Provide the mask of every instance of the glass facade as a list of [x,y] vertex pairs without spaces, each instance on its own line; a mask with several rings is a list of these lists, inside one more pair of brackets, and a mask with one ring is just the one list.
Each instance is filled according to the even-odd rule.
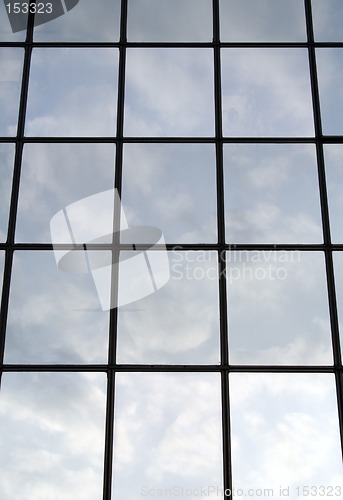
[[343,205],[343,28],[342,0],[71,0],[16,2],[4,0],[0,5],[0,360],[1,364],[0,435],[1,500],[113,500],[149,498],[297,498],[343,496],[343,367],[342,363],[343,235],[341,216]]

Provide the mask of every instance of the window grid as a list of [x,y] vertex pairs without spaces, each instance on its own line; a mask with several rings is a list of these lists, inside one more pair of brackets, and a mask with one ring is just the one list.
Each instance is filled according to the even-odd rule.
[[[343,144],[342,136],[323,136],[321,119],[315,48],[343,47],[343,42],[315,42],[313,29],[311,0],[304,0],[307,35],[307,42],[247,42],[220,42],[220,23],[219,0],[213,0],[213,42],[191,42],[128,42],[126,36],[127,30],[128,0],[121,0],[120,41],[111,43],[67,42],[33,42],[34,13],[29,15],[26,42],[1,42],[0,47],[23,47],[25,51],[17,134],[15,138],[0,137],[0,142],[15,143],[16,147],[7,243],[0,243],[0,250],[6,251],[1,304],[0,339],[1,375],[6,372],[103,372],[107,374],[107,394],[103,496],[104,500],[111,500],[114,425],[115,409],[115,375],[121,372],[216,372],[221,374],[223,450],[223,467],[224,489],[232,489],[230,421],[230,402],[229,373],[330,373],[335,374],[342,453],[343,449],[343,374],[333,260],[333,251],[343,251],[343,244],[331,243],[329,213],[326,184],[323,148],[325,144]],[[216,161],[218,244],[178,244],[178,248],[185,250],[217,250],[219,270],[220,345],[221,361],[219,365],[160,365],[116,364],[118,309],[110,310],[108,364],[53,364],[4,364],[5,341],[13,258],[15,250],[53,250],[52,244],[28,243],[15,243],[15,234],[22,156],[24,143],[116,143],[115,172],[115,187],[121,195],[124,143],[209,143],[215,145]],[[334,361],[333,366],[291,365],[229,365],[229,355],[227,293],[225,273],[226,265],[224,250],[291,250],[323,252],[325,256],[327,286]],[[225,226],[223,145],[230,143],[283,143],[316,144],[318,176],[324,244],[226,244]],[[32,50],[36,47],[95,47],[119,48],[118,100],[117,109],[117,129],[115,137],[25,137],[24,132]],[[224,137],[222,127],[221,49],[225,47],[260,48],[306,48],[308,52],[315,131],[315,137],[243,137]],[[124,115],[126,56],[127,48],[142,48],[167,47],[179,49],[193,47],[213,49],[214,65],[215,137],[124,137]],[[129,248],[117,241],[116,250]],[[97,248],[114,248],[110,245],[97,245]],[[167,244],[167,250],[172,250],[176,244]]]

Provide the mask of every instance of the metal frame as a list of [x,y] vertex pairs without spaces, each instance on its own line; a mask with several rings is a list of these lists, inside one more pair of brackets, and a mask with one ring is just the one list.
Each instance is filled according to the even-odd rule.
[[[343,251],[343,244],[332,244],[331,237],[323,149],[324,144],[343,143],[343,136],[323,136],[321,119],[315,48],[320,47],[343,47],[343,43],[319,43],[314,41],[311,0],[304,0],[307,35],[307,43],[221,43],[220,38],[220,0],[212,0],[213,12],[213,41],[204,43],[149,43],[127,42],[127,23],[128,0],[121,0],[120,38],[118,42],[108,43],[71,43],[33,42],[34,15],[29,15],[26,42],[0,43],[0,47],[23,47],[25,51],[17,134],[14,138],[0,137],[0,142],[15,143],[16,148],[7,242],[0,244],[0,250],[5,251],[5,261],[0,320],[0,376],[6,372],[105,372],[108,378],[105,441],[103,500],[111,500],[113,449],[113,432],[115,413],[115,378],[117,372],[216,372],[221,374],[223,449],[223,468],[224,488],[232,490],[230,420],[230,391],[228,374],[237,372],[270,373],[331,373],[335,375],[342,451],[343,455],[343,369],[340,343],[333,260],[332,251]],[[14,250],[52,250],[52,244],[28,243],[14,243],[23,147],[27,143],[112,143],[116,144],[115,185],[120,195],[122,186],[123,147],[125,143],[214,143],[216,154],[217,213],[218,243],[198,245],[190,244],[176,244],[180,250],[216,250],[218,255],[219,278],[218,282],[220,315],[220,345],[221,361],[219,365],[125,365],[116,363],[118,310],[113,308],[110,313],[108,364],[89,365],[4,364],[5,340],[13,258]],[[229,365],[227,294],[225,273],[226,263],[223,250],[291,250],[323,252],[325,256],[326,273],[334,362],[333,366],[301,366]],[[225,240],[225,225],[223,147],[225,143],[311,143],[316,145],[318,168],[318,175],[324,244],[247,244],[229,245]],[[308,52],[315,130],[315,137],[278,138],[224,137],[222,127],[221,53],[222,47],[279,47],[306,48]],[[117,114],[117,131],[115,137],[86,138],[78,137],[25,137],[24,131],[32,49],[36,47],[110,47],[119,49],[118,95]],[[213,49],[214,64],[215,136],[202,138],[194,137],[125,137],[123,128],[124,118],[126,55],[129,47],[171,47],[180,49],[188,47],[209,48]],[[172,250],[175,245],[169,244],[166,249]],[[126,245],[117,246],[117,251]]]

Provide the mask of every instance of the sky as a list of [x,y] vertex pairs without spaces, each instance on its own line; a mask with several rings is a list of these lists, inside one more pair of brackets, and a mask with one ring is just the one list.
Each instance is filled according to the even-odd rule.
[[[227,272],[229,355],[232,365],[332,365],[333,359],[324,256],[322,252],[235,251],[234,244],[321,244],[323,239],[315,144],[306,143],[232,143],[224,144],[224,196]],[[176,245],[169,254],[170,280],[159,291],[118,309],[117,362],[124,364],[220,364],[220,327],[217,254],[213,251],[180,251],[177,244],[217,243],[216,156],[214,143],[143,143],[139,141],[123,144],[122,205],[129,226],[150,226],[160,228],[167,243]],[[51,243],[50,220],[57,213],[77,201],[115,187],[115,144],[90,142],[89,137],[115,137],[119,50],[115,48],[39,48],[33,48],[25,128],[26,137],[82,137],[84,143],[25,143],[23,150],[15,239],[17,243]],[[220,374],[204,373],[117,373],[113,479],[113,499],[172,496],[179,498],[223,498]],[[0,500],[101,500],[107,377],[101,373],[4,373],[0,397],[0,464],[4,478],[0,485]],[[271,498],[280,498],[279,489],[290,487],[288,499],[306,498],[297,494],[296,486],[343,486],[343,479],[334,375],[326,374],[231,373],[229,379],[231,411],[233,480],[235,488],[254,489],[253,499],[262,497],[256,489],[274,489]],[[55,364],[107,364],[109,311],[102,311],[92,275],[60,272],[52,251],[16,251],[14,257],[4,363]],[[215,129],[213,58],[212,48],[132,48],[127,48],[124,117],[124,135],[130,138],[214,138]],[[224,137],[313,138],[314,129],[307,49],[303,48],[254,48],[226,47],[221,50],[221,74],[223,131]],[[306,36],[304,5],[298,0],[220,0],[222,42],[305,42]],[[212,0],[128,0],[128,41],[212,42]],[[6,241],[11,191],[17,121],[24,52],[21,47],[0,47],[0,135],[10,140],[0,144],[0,242]],[[60,18],[34,29],[35,42],[79,41],[102,42],[119,40],[119,0],[103,0],[100,7],[93,0],[80,0],[79,5]],[[317,48],[316,52],[323,134],[342,135],[343,95],[340,84],[343,70],[343,48]],[[342,244],[341,216],[343,203],[342,144],[326,144],[324,152],[332,242]],[[340,0],[312,0],[315,41],[343,41],[343,7]],[[340,325],[343,300],[343,259],[340,252],[333,253]],[[23,33],[11,34],[3,3],[0,4],[0,42],[24,41]],[[81,213],[78,222],[82,227],[90,223]],[[3,273],[4,252],[0,252],[0,279]]]

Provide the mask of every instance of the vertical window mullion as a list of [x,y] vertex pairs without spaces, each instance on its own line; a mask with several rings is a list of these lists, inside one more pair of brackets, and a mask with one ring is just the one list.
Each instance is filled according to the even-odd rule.
[[311,83],[316,145],[319,187],[321,207],[323,231],[325,251],[325,260],[329,308],[334,364],[335,371],[338,412],[341,440],[342,457],[343,455],[343,382],[341,374],[342,366],[342,359],[340,343],[339,326],[336,296],[333,259],[332,251],[333,249],[331,239],[328,201],[326,183],[323,144],[323,136],[320,106],[319,89],[317,70],[313,22],[311,0],[304,0],[305,8],[309,59],[310,77]]
[[[34,23],[34,14],[29,14],[26,38],[24,49],[24,57],[18,119],[16,145],[13,174],[12,188],[9,215],[6,247],[1,304],[0,323],[0,363],[2,368],[4,361],[4,357],[7,319],[9,302],[10,286],[12,270],[16,222],[19,192],[20,179],[25,125],[28,91],[30,68],[32,52],[32,47]],[[1,367],[0,376],[0,385],[3,371]]]
[[224,491],[232,489],[231,441],[230,411],[229,376],[227,368],[229,363],[228,352],[228,333],[226,271],[225,244],[225,221],[224,188],[223,152],[222,111],[221,63],[220,26],[219,0],[213,0],[213,40],[214,62],[214,79],[215,129],[216,164],[217,210],[218,251],[219,293],[220,327],[221,364],[226,367],[221,373],[221,388],[222,422],[223,462],[223,479]]
[[[113,245],[112,254],[111,281],[112,284],[111,291],[113,302],[113,293],[118,300],[118,269],[115,264],[119,261],[119,251],[120,237],[118,229],[120,226],[120,211],[115,209],[119,207],[117,200],[117,193],[121,198],[122,178],[123,145],[124,111],[125,79],[127,32],[127,4],[128,0],[121,0],[121,7],[120,35],[119,50],[118,88],[117,107],[116,153],[115,168],[115,183],[114,187],[116,190],[114,198],[115,207],[114,212],[114,229],[112,241]],[[105,444],[104,463],[104,479],[103,500],[110,500],[112,496],[113,445],[114,435],[115,399],[115,370],[112,366],[116,364],[117,339],[118,317],[118,307],[112,307],[110,311],[109,332],[108,375],[106,418]]]

